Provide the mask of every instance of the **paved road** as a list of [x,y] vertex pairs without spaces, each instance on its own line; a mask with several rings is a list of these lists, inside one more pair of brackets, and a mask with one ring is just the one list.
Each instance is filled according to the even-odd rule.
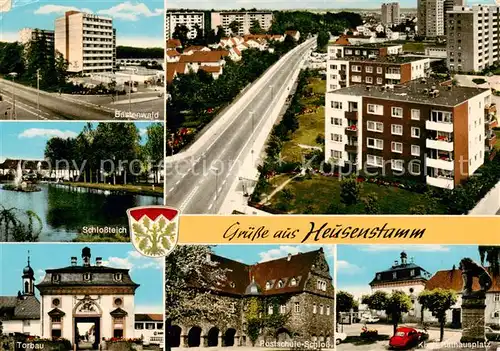
[[314,41],[310,41],[291,55],[283,58],[275,65],[283,65],[274,72],[268,72],[262,77],[265,81],[264,88],[252,96],[247,104],[232,116],[231,120],[218,131],[215,137],[210,139],[199,153],[190,158],[167,164],[166,187],[166,204],[180,209],[183,213],[196,214],[217,213],[237,174],[244,157],[252,152],[251,148],[256,132],[267,123],[273,123],[269,118],[271,109],[275,107],[279,91],[288,83],[293,71],[297,68],[305,53],[314,45]]
[[[37,90],[6,80],[0,78],[0,94],[3,98],[0,104],[0,119],[35,120],[61,119],[78,120],[112,120],[116,119],[115,110],[125,111],[129,111],[129,106],[127,103],[119,105],[113,104],[112,99],[108,96],[86,96],[70,95],[54,93],[40,92],[39,97],[39,109],[37,101]],[[158,119],[163,120],[164,113],[163,98],[158,96],[158,92],[152,91],[143,94],[132,95],[133,99],[139,98],[150,99],[154,99],[150,101],[132,103],[130,111],[139,113],[158,112]],[[15,102],[15,118],[12,118],[13,103],[12,105],[13,93]]]

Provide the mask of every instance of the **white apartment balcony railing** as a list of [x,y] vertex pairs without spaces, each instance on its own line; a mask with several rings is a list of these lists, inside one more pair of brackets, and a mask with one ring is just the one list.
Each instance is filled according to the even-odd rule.
[[454,148],[454,144],[453,141],[444,139],[426,139],[426,147],[429,148],[439,150],[448,151],[452,152]]
[[391,79],[400,80],[401,78],[401,74],[393,73],[386,73],[385,78],[387,79]]
[[453,189],[454,187],[454,181],[452,178],[444,177],[436,177],[426,176],[426,181],[429,185],[441,188],[449,189]]
[[453,159],[449,158],[442,158],[438,159],[426,157],[426,166],[445,170],[452,171],[454,170],[454,163]]
[[426,129],[431,130],[445,132],[452,133],[453,131],[453,123],[449,122],[435,122],[427,120],[426,123]]

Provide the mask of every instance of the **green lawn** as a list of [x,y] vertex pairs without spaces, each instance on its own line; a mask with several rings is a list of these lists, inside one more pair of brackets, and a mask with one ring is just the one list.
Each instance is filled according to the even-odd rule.
[[424,52],[425,50],[425,44],[422,42],[407,42],[403,44],[403,51],[420,52]]
[[495,130],[495,132],[497,139],[495,144],[495,148],[500,151],[500,128],[499,130]]
[[314,95],[310,97],[301,99],[301,102],[308,108],[316,111],[298,116],[299,122],[299,129],[293,133],[290,140],[284,143],[281,154],[285,161],[296,162],[302,162],[302,154],[309,152],[309,150],[299,147],[298,144],[311,146],[322,147],[324,146],[316,143],[316,139],[319,134],[324,135],[324,121],[325,115],[324,106],[315,106],[320,96],[324,96],[326,89],[326,82],[318,78],[311,78],[308,86],[312,88]]
[[[325,214],[330,212],[329,207],[333,204],[340,204],[340,183],[337,178],[318,175],[314,175],[309,179],[297,179],[288,184],[285,188],[290,190],[295,196],[291,201],[285,197],[283,190],[274,196],[270,201],[270,206],[280,210],[292,213],[302,213]],[[362,189],[361,198],[370,193],[375,193],[377,196],[381,214],[409,214],[411,208],[421,204],[426,204],[425,198],[420,194],[397,188],[377,185],[372,183],[365,182]],[[346,212],[349,214],[364,214],[364,204],[361,202],[357,204],[347,207]],[[272,180],[271,183],[277,185],[287,179],[282,174],[278,180]],[[440,213],[445,211],[442,207],[435,210]]]

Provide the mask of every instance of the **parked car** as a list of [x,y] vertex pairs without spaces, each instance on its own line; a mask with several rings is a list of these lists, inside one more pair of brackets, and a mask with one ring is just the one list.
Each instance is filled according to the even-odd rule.
[[390,338],[389,343],[390,348],[399,349],[403,349],[418,345],[420,341],[421,341],[425,338],[425,334],[419,331],[414,328],[408,327],[398,327],[394,335]]
[[363,315],[360,321],[368,324],[372,323],[376,323],[381,319],[375,316],[369,315]]
[[499,330],[495,330],[490,327],[485,327],[485,335],[487,340],[492,341],[500,341],[500,332]]
[[347,338],[347,334],[342,332],[336,332],[335,335],[335,341],[336,345],[338,345],[342,342]]

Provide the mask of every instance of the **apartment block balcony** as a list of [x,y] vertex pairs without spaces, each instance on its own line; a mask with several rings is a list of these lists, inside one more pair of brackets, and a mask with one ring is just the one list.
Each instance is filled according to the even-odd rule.
[[487,133],[486,138],[486,145],[491,149],[494,147],[497,141],[497,137],[495,133],[493,132],[489,133]]
[[450,152],[454,150],[454,146],[453,139],[449,137],[441,136],[436,136],[438,137],[434,137],[428,138],[426,140],[426,147],[432,149],[448,151]]
[[485,118],[485,122],[487,129],[492,129],[498,127],[498,120],[495,114],[487,114]]
[[497,113],[496,104],[494,103],[492,103],[485,106],[485,114],[493,114],[493,115]]
[[430,176],[426,176],[426,181],[429,185],[441,188],[448,189],[453,189],[454,187],[454,180],[452,177],[444,176],[434,176],[436,177]]
[[352,120],[357,121],[358,119],[358,111],[346,111],[345,114],[345,118],[349,120]]
[[449,156],[441,156],[434,158],[430,157],[426,157],[426,165],[429,167],[446,170],[449,171],[453,171],[454,169],[454,159]]
[[437,131],[451,133],[453,132],[453,123],[451,122],[436,122],[427,120],[426,123],[426,129],[434,131]]
[[386,73],[385,77],[386,79],[401,80],[401,74],[395,73]]
[[349,134],[357,134],[358,130],[358,128],[357,124],[353,124],[348,126],[345,128],[346,133]]
[[340,80],[342,81],[346,80],[346,71],[344,70],[340,70],[339,72]]
[[358,149],[358,143],[356,142],[351,142],[353,143],[349,143],[345,144],[345,151],[349,153],[357,153]]

